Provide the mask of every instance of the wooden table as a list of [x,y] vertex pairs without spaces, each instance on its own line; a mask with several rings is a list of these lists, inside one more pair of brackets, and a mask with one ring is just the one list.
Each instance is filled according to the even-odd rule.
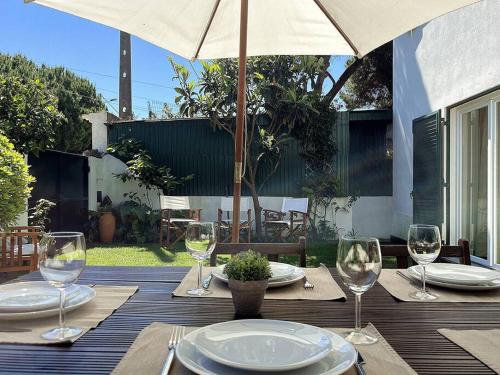
[[[69,347],[22,345],[0,345],[0,374],[24,373],[51,374],[109,374],[126,352],[140,331],[154,321],[177,324],[199,326],[233,319],[232,300],[204,298],[172,298],[171,293],[189,269],[185,267],[87,267],[79,282],[114,285],[139,285],[139,291],[96,329],[89,332]],[[372,289],[363,296],[363,322],[372,322],[402,357],[420,374],[495,374],[491,370],[466,352],[440,335],[436,330],[440,328],[471,329],[500,328],[500,304],[419,303],[397,302],[377,283]],[[348,327],[354,324],[354,300],[347,290],[348,299],[347,303],[331,301],[287,301],[265,300],[262,312],[263,318],[290,320],[326,327]],[[39,280],[41,275],[37,272],[23,276],[23,280]]]

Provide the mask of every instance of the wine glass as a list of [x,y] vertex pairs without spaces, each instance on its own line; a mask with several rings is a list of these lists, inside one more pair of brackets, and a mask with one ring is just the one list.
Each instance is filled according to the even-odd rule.
[[44,233],[40,242],[39,251],[39,269],[44,279],[59,290],[60,294],[59,313],[59,327],[50,330],[42,334],[42,338],[49,340],[57,340],[62,341],[77,336],[82,333],[82,329],[77,327],[66,327],[64,306],[65,302],[65,288],[76,282],[82,271],[85,265],[86,259],[86,248],[84,235],[79,232],[53,232],[51,233]]
[[196,296],[203,296],[211,293],[211,291],[207,290],[202,287],[202,271],[203,263],[212,253],[216,244],[215,233],[215,229],[212,222],[192,222],[188,224],[185,239],[185,246],[190,255],[198,261],[198,287],[187,291],[188,294]]
[[439,230],[437,226],[420,224],[411,224],[408,233],[408,240],[407,245],[409,253],[413,260],[421,266],[422,270],[422,290],[410,292],[410,297],[419,300],[433,300],[438,297],[426,290],[425,275],[425,267],[436,259],[439,255],[441,247],[441,239]]
[[349,333],[345,339],[354,344],[372,344],[377,342],[377,338],[368,335],[361,332],[361,295],[372,287],[378,278],[382,268],[382,260],[380,247],[378,239],[374,238],[359,238],[344,236],[339,242],[337,257],[337,270],[343,282],[355,295],[355,330]]

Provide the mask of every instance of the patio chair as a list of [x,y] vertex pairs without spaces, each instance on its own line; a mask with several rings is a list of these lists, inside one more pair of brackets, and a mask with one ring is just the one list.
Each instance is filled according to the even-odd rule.
[[300,267],[306,267],[306,239],[302,235],[296,243],[254,243],[250,244],[242,243],[217,243],[215,248],[210,257],[210,266],[216,266],[217,260],[217,255],[234,255],[240,252],[245,251],[250,249],[268,256],[269,260],[276,261],[278,260],[279,255],[295,255],[299,256],[299,263]]
[[301,236],[306,237],[306,232],[308,216],[308,198],[283,198],[282,208],[281,211],[277,211],[266,209],[263,210],[264,218],[264,229],[266,238],[268,238],[268,234],[271,234],[273,238],[279,242],[284,242],[285,239],[288,240],[298,241]]
[[[455,262],[455,260],[462,264],[471,265],[470,250],[468,240],[460,239],[457,246],[449,245],[443,245],[441,248],[440,254],[436,261],[437,262]],[[380,245],[381,249],[382,257],[387,257],[389,256],[396,257],[397,268],[408,268],[409,264],[408,260],[409,256],[408,252],[407,245]]]
[[6,232],[0,233],[0,273],[5,273],[25,271],[31,272],[37,270],[38,266],[38,252],[39,240],[41,233],[40,227],[34,226],[19,226],[12,227],[10,232]]
[[[227,242],[231,240],[232,222],[231,214],[233,209],[233,197],[221,197],[221,206],[218,210],[218,216],[216,228],[217,232],[217,242]],[[247,242],[251,243],[252,225],[252,216],[251,201],[249,197],[243,197],[240,201],[240,212],[246,212],[246,219],[244,216],[240,217],[240,235],[242,231],[247,234]]]
[[[201,209],[193,209],[190,205],[189,197],[185,196],[160,196],[161,223],[160,224],[160,245],[163,246],[164,230],[166,234],[166,245],[174,244],[185,236],[187,225],[191,222],[200,221],[200,215]],[[171,243],[171,235],[173,232],[176,236],[175,241]]]

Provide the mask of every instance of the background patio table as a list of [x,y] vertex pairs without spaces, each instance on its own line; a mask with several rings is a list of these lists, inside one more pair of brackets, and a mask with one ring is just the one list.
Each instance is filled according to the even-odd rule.
[[[190,267],[87,267],[79,282],[112,285],[139,285],[139,291],[127,302],[94,330],[90,331],[71,346],[0,345],[0,373],[77,374],[109,374],[126,352],[140,331],[154,321],[177,324],[199,326],[233,319],[233,308],[231,300],[204,298],[172,298],[171,294]],[[449,341],[437,332],[437,328],[470,329],[500,328],[500,304],[446,303],[433,304],[406,302],[397,302],[377,283],[373,288],[363,296],[363,323],[371,321],[399,354],[420,374],[495,374],[491,370],[459,347]],[[262,312],[263,318],[290,320],[326,327],[348,327],[354,325],[354,300],[351,293],[344,289],[348,297],[347,303],[332,301],[287,301],[265,300]],[[36,272],[21,278],[25,280],[38,280],[42,277]],[[333,269],[335,280],[342,286]]]

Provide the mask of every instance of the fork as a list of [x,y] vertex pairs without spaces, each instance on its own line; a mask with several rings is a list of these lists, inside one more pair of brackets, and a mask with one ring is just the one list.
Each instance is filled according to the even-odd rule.
[[312,290],[314,288],[314,284],[310,283],[307,278],[307,277],[304,276],[304,289],[308,290]]
[[176,347],[185,334],[185,327],[175,326],[169,341],[168,346],[169,352],[161,373],[161,375],[166,375],[168,374],[174,359]]

